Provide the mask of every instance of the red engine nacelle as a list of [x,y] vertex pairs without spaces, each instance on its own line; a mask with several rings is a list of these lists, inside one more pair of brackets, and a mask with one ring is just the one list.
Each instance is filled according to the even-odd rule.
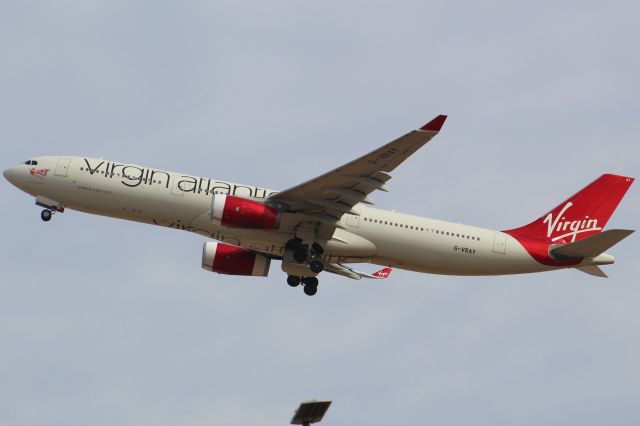
[[259,202],[239,197],[221,194],[214,194],[212,198],[211,213],[211,217],[212,221],[218,221],[225,226],[243,228],[271,230],[279,228],[280,220],[280,213],[275,209]]
[[257,276],[267,276],[269,271],[270,263],[271,259],[263,255],[252,252],[243,248],[223,243],[213,242],[206,242],[203,247],[202,262],[202,268],[206,270],[223,274],[234,275]]

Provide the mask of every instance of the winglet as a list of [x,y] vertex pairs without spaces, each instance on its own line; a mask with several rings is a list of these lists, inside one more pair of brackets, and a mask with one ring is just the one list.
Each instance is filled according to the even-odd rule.
[[447,116],[445,115],[439,115],[433,119],[429,122],[420,128],[420,130],[425,131],[432,131],[439,132],[444,124],[445,120],[446,122]]
[[384,279],[388,278],[392,271],[392,268],[388,267],[386,267],[376,272],[371,275],[372,278]]

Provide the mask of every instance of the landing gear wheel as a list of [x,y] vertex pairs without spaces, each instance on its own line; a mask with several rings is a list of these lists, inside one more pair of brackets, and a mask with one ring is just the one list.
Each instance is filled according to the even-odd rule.
[[305,284],[304,288],[303,290],[306,295],[311,296],[315,295],[317,293],[318,287],[316,283],[315,285],[309,284]]
[[312,272],[317,273],[321,273],[324,269],[324,265],[322,261],[318,259],[313,259],[309,264],[309,268]]
[[319,282],[317,278],[315,277],[303,277],[302,279],[302,283],[306,286],[315,286],[317,287]]
[[308,255],[308,251],[307,249],[303,247],[298,247],[294,252],[293,257],[296,262],[301,263],[305,262],[307,259]]
[[298,238],[294,238],[289,240],[288,240],[285,246],[286,251],[287,250],[296,250],[301,247],[302,243],[302,240]]
[[304,286],[303,290],[306,295],[311,296],[315,295],[317,293],[318,285],[318,279],[315,277],[303,277],[302,280]]
[[46,222],[50,221],[52,217],[52,212],[49,210],[47,209],[43,209],[41,213],[41,219]]
[[301,282],[301,277],[290,275],[287,278],[287,284],[292,287],[297,287]]

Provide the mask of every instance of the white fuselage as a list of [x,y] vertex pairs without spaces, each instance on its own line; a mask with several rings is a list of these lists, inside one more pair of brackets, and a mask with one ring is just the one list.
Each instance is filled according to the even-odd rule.
[[[36,197],[55,201],[62,207],[95,214],[147,223],[194,232],[207,237],[276,256],[282,256],[285,244],[295,232],[296,219],[285,214],[280,228],[276,231],[230,228],[211,220],[211,199],[214,194],[228,194],[262,200],[276,192],[268,189],[222,181],[99,159],[80,157],[38,157],[36,166],[20,165],[11,169],[11,176],[5,175],[15,186]],[[502,232],[376,209],[358,205],[355,209],[360,215],[345,214],[326,248],[325,261],[339,263],[367,262],[427,273],[463,275],[490,275],[535,272],[556,269],[535,261],[516,239]]]

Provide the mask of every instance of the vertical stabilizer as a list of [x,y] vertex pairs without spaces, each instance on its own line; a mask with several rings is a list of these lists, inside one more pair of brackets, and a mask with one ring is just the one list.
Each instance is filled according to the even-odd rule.
[[510,235],[519,236],[560,243],[568,243],[577,241],[600,232],[604,227],[614,211],[634,180],[633,178],[610,174],[604,174],[586,187],[544,215],[529,224],[522,227],[504,231]]

